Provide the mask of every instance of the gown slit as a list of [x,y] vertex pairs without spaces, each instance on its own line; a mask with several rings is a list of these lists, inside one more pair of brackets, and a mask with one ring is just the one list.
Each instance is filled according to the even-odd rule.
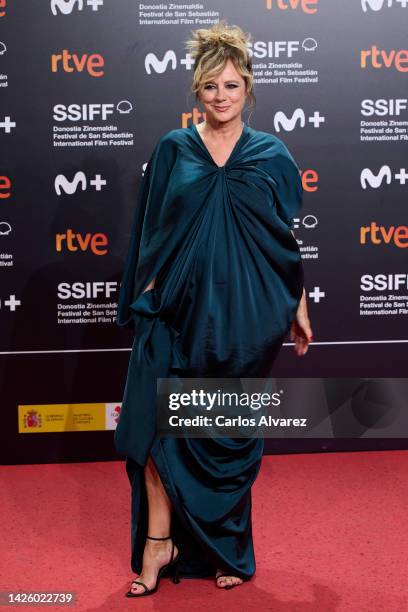
[[[245,581],[251,577],[255,570],[255,564],[250,572],[243,572],[237,564],[230,564],[228,557],[208,545],[205,539],[197,538],[197,532],[192,528],[187,519],[173,486],[167,476],[165,464],[165,456],[160,452],[160,447],[156,447],[150,454],[165,490],[171,502],[171,533],[180,552],[179,572],[184,578],[214,577],[217,568],[236,576]],[[132,490],[131,513],[132,528],[131,533],[131,568],[135,573],[140,574],[142,570],[143,553],[148,527],[148,503],[146,486],[143,472],[144,468],[131,459],[127,457],[126,468]],[[249,521],[252,508],[251,494],[249,490],[247,508],[243,508],[246,521]],[[234,545],[235,535],[229,535]],[[171,567],[167,574],[172,575],[173,571]],[[251,526],[248,536],[252,536]]]

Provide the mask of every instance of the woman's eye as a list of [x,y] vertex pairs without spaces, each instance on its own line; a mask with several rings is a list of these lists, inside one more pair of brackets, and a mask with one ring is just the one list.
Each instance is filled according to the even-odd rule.
[[[215,87],[215,86],[210,84],[203,87],[206,89],[211,89]],[[239,86],[235,84],[234,84],[228,84],[227,87],[230,88],[235,88]]]

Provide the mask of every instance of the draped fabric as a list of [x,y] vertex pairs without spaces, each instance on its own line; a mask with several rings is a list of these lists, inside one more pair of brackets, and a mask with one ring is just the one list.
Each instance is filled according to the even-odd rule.
[[[142,471],[150,453],[172,503],[174,529],[183,554],[182,574],[193,577],[211,574],[216,566],[247,579],[255,572],[251,524],[251,487],[260,468],[263,446],[263,439],[160,438],[156,433],[156,378],[161,377],[267,377],[294,318],[303,290],[303,269],[298,244],[290,230],[301,208],[303,191],[298,166],[285,145],[277,136],[245,126],[225,165],[217,166],[193,123],[189,128],[172,129],[158,141],[147,165],[140,189],[119,296],[117,323],[133,330],[134,336],[119,422],[115,434],[116,450],[127,457],[127,471],[132,488],[132,570],[140,572],[147,525],[147,503]],[[144,291],[154,278],[155,288]]]

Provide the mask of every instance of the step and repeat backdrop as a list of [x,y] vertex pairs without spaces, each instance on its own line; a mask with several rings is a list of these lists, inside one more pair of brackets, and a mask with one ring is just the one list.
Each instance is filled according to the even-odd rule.
[[[243,118],[252,128],[272,132],[285,142],[301,169],[305,203],[294,229],[304,262],[308,303],[315,340],[306,357],[297,358],[288,340],[277,365],[277,376],[406,376],[408,332],[407,203],[408,177],[408,45],[406,35],[408,3],[397,0],[356,0],[339,3],[332,0],[209,0],[182,3],[93,0],[0,0],[0,328],[1,419],[6,462],[103,459],[116,457],[112,438],[118,419],[132,340],[131,332],[115,325],[118,293],[141,177],[156,142],[166,131],[205,119],[190,90],[194,62],[184,47],[194,28],[207,27],[223,19],[250,32],[257,105],[254,111],[245,110]],[[294,440],[282,441],[279,450],[296,450]],[[327,442],[308,440],[309,448],[327,448]],[[333,440],[330,448],[341,448],[341,440]],[[356,447],[357,440],[348,440],[346,447]]]

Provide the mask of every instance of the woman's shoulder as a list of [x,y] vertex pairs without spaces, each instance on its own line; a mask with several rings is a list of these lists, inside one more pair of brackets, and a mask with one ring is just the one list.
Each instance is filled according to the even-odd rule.
[[170,144],[178,143],[191,133],[191,130],[188,128],[173,128],[162,135],[159,139],[158,143],[165,145]]
[[264,143],[267,145],[272,146],[277,153],[290,154],[288,148],[283,139],[280,138],[276,135],[266,131],[249,128],[251,131],[254,139],[260,143]]
[[264,152],[268,152],[267,156],[273,163],[280,162],[284,168],[288,165],[298,167],[297,163],[293,154],[292,154],[284,140],[276,135],[266,131],[251,129],[253,133],[254,144],[258,145]]
[[[244,128],[247,132],[248,138],[244,140],[244,151],[250,152],[255,151],[262,154],[264,160],[269,160],[275,163],[280,160],[284,164],[296,164],[295,160],[284,140],[276,135],[265,130],[259,130],[251,127],[245,124]],[[192,131],[191,126],[180,128],[174,128],[164,133],[157,142],[156,149],[171,157],[175,155],[180,146],[191,141],[194,137]]]
[[165,155],[166,157],[173,158],[177,153],[179,147],[185,140],[187,133],[191,133],[191,130],[184,128],[175,128],[166,132],[161,136],[157,139],[154,149],[154,154],[162,156]]

